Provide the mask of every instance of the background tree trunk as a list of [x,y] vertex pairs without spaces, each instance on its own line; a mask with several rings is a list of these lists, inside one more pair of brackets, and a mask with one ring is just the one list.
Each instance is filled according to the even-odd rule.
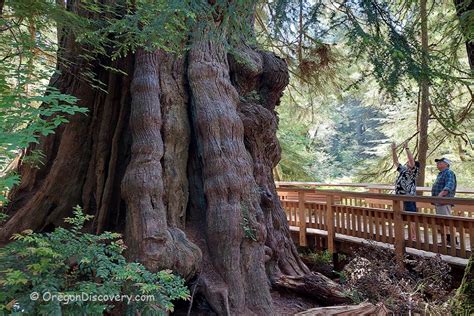
[[[474,45],[473,38],[469,39],[469,27],[473,28],[465,22],[466,25],[461,30],[464,35],[466,39],[465,43],[468,60],[471,70],[474,70]],[[470,0],[454,0],[454,4],[456,8],[456,12],[459,19],[470,10],[472,15],[474,10],[474,1]]]
[[[45,163],[39,170],[23,164],[18,167],[23,181],[11,193],[7,212],[11,218],[0,228],[0,240],[7,242],[12,234],[25,229],[48,231],[62,224],[64,217],[71,215],[72,207],[78,204],[95,217],[86,229],[95,232],[122,231],[129,247],[127,255],[154,270],[169,268],[189,279],[199,274],[200,290],[218,314],[254,314],[269,315],[273,313],[270,285],[283,275],[300,276],[310,272],[300,259],[291,238],[287,221],[276,192],[272,171],[280,159],[280,148],[276,136],[278,121],[275,108],[289,79],[286,62],[271,53],[258,51],[243,44],[236,52],[246,59],[228,56],[222,44],[197,33],[191,38],[191,51],[183,58],[160,51],[151,52],[139,51],[119,60],[84,61],[80,56],[83,47],[78,46],[70,34],[61,39],[60,57],[72,62],[72,66],[50,81],[62,92],[78,97],[78,105],[89,109],[88,115],[75,115],[52,135],[42,138],[39,145],[32,145],[27,151],[41,149],[46,155]],[[81,75],[85,68],[90,69],[105,84],[107,92],[95,89]],[[77,12],[77,3],[68,0],[68,9]],[[128,75],[110,71],[98,64],[119,69]]]
[[420,0],[421,31],[422,53],[422,70],[423,68],[422,78],[420,81],[421,96],[420,113],[418,125],[419,134],[418,135],[418,160],[421,166],[419,175],[417,179],[417,186],[424,186],[428,146],[428,129],[430,113],[429,87],[428,48],[427,11],[427,0]]

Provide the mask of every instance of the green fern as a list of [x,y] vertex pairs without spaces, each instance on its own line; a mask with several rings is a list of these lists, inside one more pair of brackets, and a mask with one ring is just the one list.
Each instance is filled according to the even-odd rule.
[[[85,215],[80,207],[76,207],[73,216],[64,220],[72,226],[72,229],[56,228],[52,233],[40,234],[27,230],[13,236],[13,241],[0,250],[0,314],[49,315],[96,315],[113,309],[117,301],[108,301],[92,300],[102,295],[111,298],[127,295],[149,295],[145,301],[132,301],[126,306],[128,314],[133,315],[137,313],[159,315],[173,310],[173,301],[179,299],[188,299],[189,293],[183,279],[169,271],[151,272],[138,262],[127,262],[122,253],[126,248],[118,233],[105,232],[99,235],[88,234],[81,232],[85,222],[91,219],[91,215]],[[32,301],[32,295],[38,295],[37,299]]]

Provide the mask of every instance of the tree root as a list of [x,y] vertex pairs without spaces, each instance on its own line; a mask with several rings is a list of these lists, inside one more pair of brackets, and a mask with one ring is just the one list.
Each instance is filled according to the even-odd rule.
[[322,316],[333,315],[344,316],[367,315],[382,316],[389,315],[389,310],[382,304],[374,305],[370,303],[362,303],[358,305],[351,305],[337,306],[327,307],[313,308],[306,311],[295,314],[301,316]]
[[341,286],[330,279],[318,273],[312,273],[301,276],[294,276],[282,275],[274,284],[278,290],[289,290],[312,298],[322,305],[326,306],[333,305],[350,303],[351,299],[343,293]]

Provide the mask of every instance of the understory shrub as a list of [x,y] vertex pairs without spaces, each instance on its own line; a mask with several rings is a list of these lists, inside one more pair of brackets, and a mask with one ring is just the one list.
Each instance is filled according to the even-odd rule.
[[121,313],[129,315],[161,315],[173,310],[173,300],[189,299],[189,292],[182,278],[173,274],[169,271],[162,271],[155,273],[146,270],[144,266],[136,262],[127,262],[122,253],[126,248],[119,233],[104,232],[100,236],[81,232],[85,222],[91,219],[91,215],[84,215],[80,207],[76,207],[72,218],[64,219],[72,228],[56,228],[52,233],[34,233],[28,230],[13,236],[14,241],[0,249],[0,314],[45,315],[100,315],[115,308],[120,309]]

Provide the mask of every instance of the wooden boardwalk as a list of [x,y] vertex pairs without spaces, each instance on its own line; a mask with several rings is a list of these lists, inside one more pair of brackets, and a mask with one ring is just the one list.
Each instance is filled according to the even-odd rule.
[[[394,245],[356,237],[349,236],[341,234],[335,234],[335,240],[343,243],[360,245],[367,244],[367,245],[372,244],[381,247],[394,250]],[[464,267],[468,264],[468,259],[450,256],[448,255],[440,255],[443,260],[450,264]],[[414,248],[406,247],[405,250],[407,254],[423,257],[433,257],[437,255],[436,253],[419,250]],[[319,230],[317,229],[307,228],[307,238],[312,236],[316,236],[320,237],[327,238],[327,231]],[[290,231],[294,232],[299,234],[300,228],[295,226],[290,226]]]
[[[454,216],[446,216],[434,214],[432,203],[446,202],[447,198],[412,197],[366,192],[355,192],[328,190],[306,189],[286,186],[277,190],[286,213],[289,224],[293,231],[298,230],[299,234],[299,245],[307,246],[307,236],[316,235],[327,236],[327,247],[330,252],[335,252],[335,240],[359,242],[370,241],[377,242],[380,246],[393,247],[400,260],[405,252],[426,255],[442,254],[447,261],[458,264],[466,264],[469,257],[473,252],[474,238],[474,199],[460,198],[448,200],[455,205]],[[419,208],[417,213],[404,212],[400,209],[403,200],[416,201]],[[449,243],[445,240],[448,234],[452,237]],[[299,220],[305,218],[304,222]]]

